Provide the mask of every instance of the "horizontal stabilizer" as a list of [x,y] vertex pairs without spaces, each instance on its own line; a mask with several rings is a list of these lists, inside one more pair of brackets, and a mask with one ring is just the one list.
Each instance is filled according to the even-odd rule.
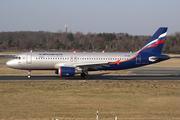
[[149,61],[153,62],[159,60],[167,59],[171,58],[167,55],[161,55],[159,56],[153,56],[149,57]]

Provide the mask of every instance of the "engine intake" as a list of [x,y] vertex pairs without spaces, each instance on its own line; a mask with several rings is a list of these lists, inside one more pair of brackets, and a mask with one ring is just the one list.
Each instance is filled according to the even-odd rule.
[[58,73],[61,77],[65,77],[74,76],[75,72],[75,68],[73,67],[59,67],[58,72]]

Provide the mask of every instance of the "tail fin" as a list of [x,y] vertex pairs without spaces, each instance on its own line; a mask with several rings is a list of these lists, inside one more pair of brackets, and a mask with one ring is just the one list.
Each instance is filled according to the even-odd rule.
[[138,53],[142,53],[154,55],[160,55],[162,51],[163,46],[167,32],[167,29],[169,28],[165,27],[160,27],[149,40],[142,49],[138,51]]

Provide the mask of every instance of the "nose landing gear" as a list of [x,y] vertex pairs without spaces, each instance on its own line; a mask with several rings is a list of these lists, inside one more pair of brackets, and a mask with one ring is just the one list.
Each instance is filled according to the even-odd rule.
[[28,79],[30,79],[31,75],[31,70],[29,70],[28,75]]

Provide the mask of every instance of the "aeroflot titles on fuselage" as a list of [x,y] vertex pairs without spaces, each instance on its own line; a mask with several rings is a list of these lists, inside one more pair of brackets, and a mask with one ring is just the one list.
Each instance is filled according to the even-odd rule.
[[64,54],[55,54],[51,53],[53,54],[43,53],[44,54],[39,53],[39,56],[48,56],[52,55],[53,57],[53,55],[60,56]]
[[[81,60],[126,60],[130,59],[131,56],[129,55],[124,55],[124,58],[114,57],[116,58],[109,57],[111,58],[107,57],[76,57],[76,59]],[[41,54],[40,52],[39,56],[40,57],[35,59],[64,59],[62,60],[67,59],[69,60],[69,57],[65,57],[61,56],[64,54]]]
[[[52,56],[50,55],[55,56],[62,56],[64,54],[52,54],[54,53],[51,54],[46,53],[48,54],[45,53],[41,54],[42,53],[39,53],[39,56]],[[124,57],[130,57],[130,55],[124,55]]]

